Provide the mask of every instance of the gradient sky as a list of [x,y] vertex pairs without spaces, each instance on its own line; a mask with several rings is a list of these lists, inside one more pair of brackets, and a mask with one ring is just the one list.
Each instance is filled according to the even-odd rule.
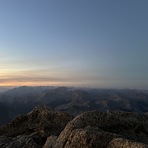
[[0,86],[11,86],[34,85],[82,86],[104,88],[129,88],[148,89],[148,0],[0,0]]

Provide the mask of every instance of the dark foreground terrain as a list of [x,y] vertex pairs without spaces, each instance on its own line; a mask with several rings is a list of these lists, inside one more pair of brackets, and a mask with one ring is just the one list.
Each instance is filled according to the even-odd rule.
[[74,118],[72,115],[49,108],[45,106],[37,106],[33,110],[25,115],[17,116],[14,120],[7,124],[0,126],[0,148],[61,148],[122,148],[148,148],[148,116],[140,113],[135,113],[119,111],[111,111],[107,112],[91,111],[84,112]]

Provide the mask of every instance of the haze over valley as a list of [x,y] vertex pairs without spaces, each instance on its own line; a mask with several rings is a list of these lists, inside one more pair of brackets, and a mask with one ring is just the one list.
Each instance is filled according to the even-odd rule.
[[1,93],[0,94],[0,104],[1,108],[0,109],[1,117],[0,124],[2,124],[6,123],[10,121],[18,115],[24,114],[30,111],[35,107],[39,105],[45,105],[52,108],[62,111],[75,116],[85,111],[96,110],[103,112],[107,112],[108,110],[113,111],[119,110],[120,111],[137,112],[142,113],[146,113],[147,115],[148,109],[148,92],[147,90],[125,89],[95,89],[87,88],[65,87],[39,86],[34,87],[24,86],[23,87],[19,87],[11,89],[8,90]]

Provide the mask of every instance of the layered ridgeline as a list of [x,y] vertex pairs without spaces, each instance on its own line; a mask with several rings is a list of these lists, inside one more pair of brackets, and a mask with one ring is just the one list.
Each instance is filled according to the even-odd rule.
[[148,148],[148,116],[143,114],[117,111],[101,112],[95,111],[91,111],[85,112],[81,114],[74,118],[74,117],[65,113],[54,110],[45,106],[37,106],[30,112],[25,115],[17,116],[14,120],[9,123],[5,125],[0,126],[0,147],[3,148],[21,148],[19,147],[28,148],[72,148],[76,147],[87,148],[121,148],[119,147],[126,148]]
[[97,110],[102,112],[106,112],[108,110],[113,110],[133,112],[138,112],[145,113],[145,115],[148,111],[148,91],[141,90],[123,89],[96,89],[76,88],[60,87],[56,87],[58,88],[48,86],[44,87],[41,86],[37,87],[28,87],[24,86],[22,87],[14,88],[1,93],[0,94],[0,125],[10,122],[11,120],[19,114],[24,114],[32,110],[35,106],[40,105],[45,105],[52,108],[65,112],[72,115],[76,116],[81,113],[86,111]]

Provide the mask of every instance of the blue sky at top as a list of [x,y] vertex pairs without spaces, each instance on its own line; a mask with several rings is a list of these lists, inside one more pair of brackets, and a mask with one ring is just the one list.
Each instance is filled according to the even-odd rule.
[[0,65],[0,79],[1,85],[61,85],[80,86],[114,88],[140,88],[148,89],[148,35],[148,0],[111,0],[92,0],[41,0],[1,0],[0,3]]

